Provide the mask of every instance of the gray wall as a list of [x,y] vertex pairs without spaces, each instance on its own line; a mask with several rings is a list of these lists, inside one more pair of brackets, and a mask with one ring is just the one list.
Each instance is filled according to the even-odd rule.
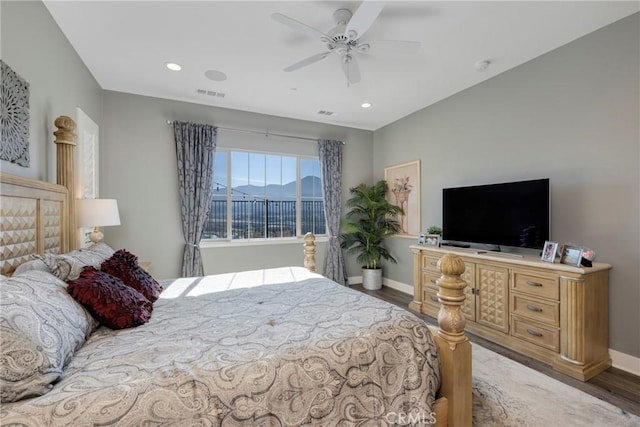
[[[629,17],[380,129],[374,133],[374,175],[381,178],[385,166],[416,159],[422,160],[422,228],[441,224],[442,188],[547,177],[551,179],[552,240],[588,246],[595,250],[599,261],[611,263],[609,316],[611,349],[640,357],[640,310],[639,261],[640,257],[639,204],[640,183],[639,146],[640,53],[639,14]],[[393,239],[392,247],[401,262],[387,267],[386,277],[400,282],[412,284],[411,258],[406,239]]]
[[102,115],[102,90],[41,2],[31,1],[14,2],[2,0],[0,4],[1,23],[0,28],[1,57],[12,69],[30,84],[29,110],[30,114],[30,167],[26,168],[1,160],[0,165],[3,172],[43,180],[55,181],[55,167],[54,120],[61,115],[67,115],[75,119],[76,107],[79,107],[100,126]]
[[[140,259],[152,262],[151,272],[159,278],[179,277],[184,240],[181,229],[175,148],[172,126],[167,125],[167,120],[179,120],[213,124],[218,126],[256,130],[314,138],[327,138],[345,141],[343,181],[343,199],[348,198],[348,188],[372,179],[373,149],[373,132],[366,131],[181,102],[107,91],[104,95],[104,116],[103,137],[100,148],[101,162],[101,196],[118,198],[122,226],[105,229],[105,237],[115,247],[123,247],[139,255]],[[211,274],[286,265],[302,265],[302,241],[290,244],[265,244],[249,246],[223,246],[202,248],[205,274]],[[280,140],[269,137],[268,145],[251,142],[255,137],[242,133],[219,131],[218,145],[227,148],[252,146],[257,150],[282,151],[291,149],[317,153],[314,141]],[[319,243],[318,269],[321,270],[325,244]],[[350,275],[359,275],[359,267],[350,261],[348,267]]]

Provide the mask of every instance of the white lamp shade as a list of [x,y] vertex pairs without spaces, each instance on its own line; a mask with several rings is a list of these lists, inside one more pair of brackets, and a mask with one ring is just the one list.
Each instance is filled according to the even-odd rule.
[[120,220],[117,203],[117,200],[113,199],[80,199],[76,201],[77,223],[78,227],[96,227],[120,225]]

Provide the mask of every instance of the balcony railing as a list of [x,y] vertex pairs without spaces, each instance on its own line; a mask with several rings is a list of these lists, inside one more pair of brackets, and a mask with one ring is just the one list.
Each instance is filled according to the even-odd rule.
[[[245,200],[233,200],[231,207],[231,216],[232,220],[231,227],[232,239],[265,238],[271,238],[292,237],[296,236],[296,201],[266,200],[249,201]],[[301,229],[302,235],[309,231],[319,235],[326,234],[323,200],[301,200]],[[213,200],[209,217],[204,228],[203,239],[215,239],[219,238],[228,239],[227,217],[228,213],[226,200]]]

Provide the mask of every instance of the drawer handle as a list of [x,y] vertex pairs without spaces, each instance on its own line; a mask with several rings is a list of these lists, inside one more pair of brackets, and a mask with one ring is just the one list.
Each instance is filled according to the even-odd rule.
[[543,334],[536,331],[530,330],[532,329],[527,329],[527,333],[528,333],[533,336],[538,337],[542,337],[543,335]]
[[436,297],[431,296],[430,298],[432,301],[437,302],[439,303],[439,299]]
[[535,306],[530,305],[526,305],[526,308],[531,311],[538,312],[540,312],[544,311],[542,309]]
[[433,261],[429,263],[431,264],[429,265],[436,267],[437,267],[437,262]]
[[430,282],[433,284],[437,284],[437,281],[435,279],[431,279]]
[[541,287],[544,286],[540,283],[532,281],[526,281],[527,285],[537,287]]

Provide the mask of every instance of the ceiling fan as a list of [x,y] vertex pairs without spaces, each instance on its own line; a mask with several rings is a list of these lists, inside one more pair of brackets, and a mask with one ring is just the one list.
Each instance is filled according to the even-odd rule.
[[287,73],[320,61],[333,54],[339,56],[344,74],[351,85],[360,81],[361,77],[360,72],[356,58],[356,54],[409,54],[416,53],[420,47],[420,42],[412,41],[385,40],[373,41],[362,41],[361,38],[374,22],[384,7],[384,2],[376,1],[364,1],[353,15],[349,9],[339,9],[334,12],[335,27],[325,33],[285,15],[278,13],[271,14],[274,20],[288,26],[293,29],[319,39],[322,43],[326,44],[327,50],[311,56],[284,68]]

